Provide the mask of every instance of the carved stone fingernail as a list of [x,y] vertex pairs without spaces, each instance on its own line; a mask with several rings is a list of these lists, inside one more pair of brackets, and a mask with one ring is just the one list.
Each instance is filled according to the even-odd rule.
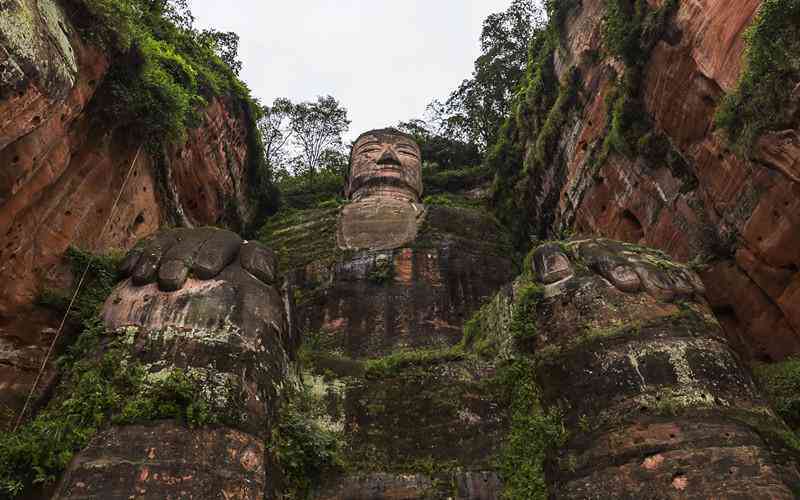
[[133,270],[132,277],[132,283],[136,286],[143,286],[154,282],[157,277],[158,266],[160,261],[161,255],[158,251],[152,249],[142,253]]
[[545,284],[549,284],[572,276],[574,272],[569,259],[559,244],[545,244],[538,247],[534,252],[532,258],[537,280]]
[[133,273],[134,269],[140,258],[142,254],[142,249],[138,248],[135,248],[128,252],[126,256],[120,264],[118,270],[119,275],[123,278],[127,278]]
[[242,239],[236,234],[230,231],[224,230],[214,230],[213,234],[208,239],[202,246],[195,257],[192,269],[199,279],[210,279],[216,276],[229,264],[234,260],[242,244]]
[[158,271],[158,281],[159,289],[163,291],[175,291],[180,289],[184,284],[188,278],[189,268],[185,263],[179,260],[170,260],[162,263]]
[[272,284],[275,280],[277,265],[276,258],[273,251],[260,243],[253,241],[249,241],[241,246],[239,257],[241,266],[260,280],[268,284]]
[[622,264],[609,269],[605,277],[618,289],[627,293],[634,293],[640,291],[642,287],[641,279],[632,267],[627,265]]
[[659,300],[670,301],[674,299],[676,295],[676,291],[673,281],[669,279],[666,273],[653,266],[643,265],[639,265],[636,269],[637,273],[641,279],[644,287],[648,294]]

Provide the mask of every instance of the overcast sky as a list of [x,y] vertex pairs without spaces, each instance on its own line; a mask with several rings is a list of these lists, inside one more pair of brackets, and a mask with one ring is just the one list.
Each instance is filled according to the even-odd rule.
[[394,125],[399,121],[422,116],[426,106],[432,99],[445,97],[471,74],[473,63],[479,52],[478,40],[483,19],[491,13],[506,10],[511,0],[238,0],[227,2],[216,0],[192,0],[191,5],[199,26],[237,32],[241,38],[239,52],[243,65],[241,76],[256,97],[267,104],[277,97],[287,97],[295,102],[315,99],[317,95],[334,95],[347,109],[352,122],[347,138],[352,139],[365,130]]

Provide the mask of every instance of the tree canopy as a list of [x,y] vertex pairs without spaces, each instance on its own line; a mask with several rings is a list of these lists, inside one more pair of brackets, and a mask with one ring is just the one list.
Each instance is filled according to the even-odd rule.
[[348,130],[350,122],[347,116],[347,111],[339,101],[329,95],[319,97],[314,101],[294,103],[285,98],[276,99],[271,106],[265,106],[259,125],[265,147],[265,152],[267,160],[275,171],[284,175],[313,175],[325,169],[342,170],[344,151],[343,134]]
[[529,45],[535,33],[544,29],[546,18],[544,11],[535,0],[514,0],[506,11],[489,15],[484,21],[480,38],[481,54],[475,61],[473,75],[461,83],[444,102],[435,101],[429,106],[443,136],[475,145],[484,152],[488,146],[495,143],[499,129],[510,112],[510,106],[515,89],[524,75],[528,59]]

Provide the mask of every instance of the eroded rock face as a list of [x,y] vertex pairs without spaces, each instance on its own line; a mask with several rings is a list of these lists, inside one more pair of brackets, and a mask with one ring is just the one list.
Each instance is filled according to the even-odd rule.
[[[494,375],[493,363],[473,360],[450,350],[461,341],[463,323],[515,273],[507,235],[490,216],[475,210],[428,206],[422,227],[413,241],[392,250],[348,252],[329,265],[312,262],[293,274],[298,286],[297,318],[311,362],[306,368],[308,380],[327,408],[319,420],[340,432],[348,472],[325,479],[317,498],[350,500],[447,498],[458,492],[456,499],[485,500],[500,498],[500,483],[492,461],[502,441],[505,414],[500,408],[488,382]],[[405,356],[422,356],[424,361],[382,371],[373,367]],[[284,237],[297,241],[291,234]]]
[[597,498],[597,491],[614,498],[702,498],[738,496],[753,498],[793,498],[800,478],[796,456],[781,436],[788,429],[761,397],[749,373],[731,347],[702,296],[703,286],[696,274],[655,251],[613,241],[593,239],[540,246],[533,255],[533,266],[543,294],[535,308],[535,332],[527,347],[536,360],[536,374],[546,406],[559,409],[570,436],[551,458],[547,478],[555,498]]
[[[246,113],[235,101],[215,97],[201,113],[201,126],[189,132],[185,145],[167,151],[163,162],[156,162],[147,152],[147,145],[134,143],[109,124],[98,122],[96,89],[100,88],[109,66],[107,54],[82,39],[56,0],[13,0],[3,4],[0,18],[0,272],[5,278],[0,286],[0,342],[5,363],[1,366],[0,401],[4,414],[19,411],[52,337],[49,328],[57,328],[60,318],[34,305],[35,298],[44,288],[67,289],[72,278],[61,257],[70,245],[94,252],[127,249],[165,224],[187,225],[226,224],[235,228],[252,215],[246,184],[249,176]],[[106,231],[100,235],[129,169],[132,173]]]
[[289,357],[293,344],[287,312],[290,306],[281,294],[275,275],[275,262],[271,251],[255,242],[243,242],[236,234],[218,228],[164,230],[129,253],[120,271],[129,278],[116,287],[104,306],[103,318],[108,330],[127,334],[132,357],[146,366],[152,378],[179,368],[202,381],[197,398],[206,398],[212,411],[226,416],[224,425],[188,429],[175,422],[163,422],[156,426],[116,425],[98,435],[72,463],[56,498],[121,498],[141,494],[157,498],[189,496],[200,498],[263,498],[273,487],[263,444],[272,427],[287,374]]
[[245,500],[263,500],[265,491],[264,442],[249,434],[231,429],[191,429],[169,422],[164,422],[156,425],[117,427],[107,430],[94,438],[87,449],[77,457],[64,479],[64,485],[54,498],[127,498],[131,496],[147,498],[227,498]]
[[[414,240],[402,246],[387,250],[340,251],[331,261],[319,255],[290,272],[302,301],[298,306],[298,324],[308,333],[321,332],[327,342],[332,342],[350,356],[364,358],[379,357],[407,348],[455,344],[460,340],[462,323],[503,285],[513,278],[515,269],[507,233],[488,214],[475,210],[436,206],[428,206],[421,231]],[[306,231],[318,232],[322,229],[301,222],[275,235],[275,247],[304,243]],[[330,240],[320,240],[315,245],[328,245]]]
[[36,128],[54,114],[67,108],[64,104],[79,78],[79,59],[73,46],[74,31],[57,1],[53,0],[12,0],[3,4],[3,15],[0,19],[0,149]]
[[[629,158],[613,153],[599,168],[590,161],[597,155],[610,119],[605,97],[612,91],[624,65],[613,57],[599,60],[591,55],[602,52],[602,21],[605,7],[603,0],[585,0],[568,15],[562,41],[565,51],[557,51],[555,67],[562,79],[573,66],[581,73],[580,110],[572,113],[561,131],[559,160],[537,174],[531,185],[535,219],[553,223],[549,230],[570,229],[660,248],[682,262],[702,254],[719,260],[700,275],[708,288],[708,299],[737,350],[749,359],[778,360],[800,352],[797,288],[800,259],[800,236],[797,129],[766,133],[756,144],[753,161],[744,160],[726,147],[724,138],[714,130],[713,117],[720,98],[735,87],[742,68],[743,32],[750,25],[761,2],[754,0],[727,1],[707,0],[681,1],[643,67],[642,98],[656,130],[669,138],[672,151],[661,159]],[[650,1],[654,8],[665,2]]]

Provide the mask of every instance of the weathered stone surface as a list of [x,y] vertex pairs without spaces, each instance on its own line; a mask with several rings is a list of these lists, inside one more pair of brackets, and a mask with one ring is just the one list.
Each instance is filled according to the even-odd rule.
[[[275,486],[270,482],[264,441],[270,434],[287,376],[290,355],[295,343],[290,330],[290,302],[270,283],[265,283],[240,266],[239,250],[243,242],[235,234],[217,228],[165,230],[133,250],[123,266],[135,274],[143,262],[149,274],[157,273],[160,282],[144,281],[138,286],[131,277],[118,285],[106,301],[102,316],[108,330],[126,332],[132,356],[146,367],[153,378],[180,369],[202,381],[197,397],[208,401],[210,410],[221,417],[222,425],[188,429],[172,423],[149,426],[115,426],[99,435],[73,461],[56,498],[126,498],[139,495],[149,498],[183,497],[204,498],[264,498]],[[188,278],[183,283],[171,282],[165,287],[162,278],[174,276],[174,268],[185,274],[200,259],[209,279]],[[216,274],[209,274],[221,261],[226,264]]]
[[78,58],[73,47],[74,29],[56,0],[13,0],[3,5],[3,15],[0,19],[0,150],[15,140],[36,128],[58,110],[64,108],[64,102],[78,79]]
[[[415,240],[404,246],[390,250],[350,252],[331,262],[325,260],[318,266],[313,257],[290,273],[302,298],[299,308],[299,325],[308,332],[322,331],[350,356],[360,357],[384,355],[405,347],[418,347],[453,344],[460,339],[462,323],[494,292],[513,277],[515,271],[507,235],[488,214],[469,209],[429,206],[422,228]],[[301,246],[305,239],[292,237],[288,228],[281,234],[288,240]],[[294,226],[299,232],[304,230],[304,222]]]
[[[164,162],[152,159],[145,147],[98,118],[102,97],[99,93],[111,61],[103,49],[82,38],[72,21],[73,4],[59,0],[12,0],[2,3],[0,21],[0,272],[5,277],[0,287],[0,336],[6,346],[15,346],[10,359],[29,359],[31,363],[4,365],[12,383],[0,388],[0,400],[10,406],[0,409],[0,425],[4,425],[5,415],[18,412],[30,386],[31,366],[40,365],[48,346],[38,342],[39,332],[29,332],[28,323],[39,325],[46,318],[52,322],[41,327],[57,327],[60,321],[33,304],[43,288],[68,288],[72,277],[61,259],[70,244],[95,252],[130,248],[136,241],[151,234],[164,224],[192,225],[227,224],[236,228],[253,215],[246,182],[252,177],[249,171],[246,112],[236,100],[212,97],[205,109],[199,110],[199,126],[189,131],[185,145],[169,148]],[[105,233],[101,233],[130,168],[132,172]]]
[[343,208],[338,226],[337,240],[340,247],[346,249],[386,250],[400,247],[414,240],[420,221],[424,214],[424,208],[419,202],[422,191],[421,170],[421,159],[419,147],[410,137],[394,129],[383,129],[364,133],[357,139],[351,154],[351,166],[346,194],[354,201]]
[[[562,32],[561,49],[555,55],[555,67],[561,78],[574,66],[582,74],[578,110],[571,113],[560,133],[559,157],[550,167],[534,173],[530,184],[531,218],[536,226],[553,234],[566,229],[660,248],[679,261],[688,261],[700,255],[721,259],[701,276],[708,289],[708,298],[719,317],[726,333],[744,357],[776,361],[800,352],[800,332],[796,320],[798,303],[785,300],[793,294],[784,286],[796,278],[800,264],[800,200],[798,133],[796,127],[764,134],[756,143],[751,162],[727,149],[724,138],[714,130],[713,117],[722,96],[735,88],[742,69],[744,34],[762,2],[757,1],[683,0],[643,65],[642,99],[657,132],[668,138],[673,151],[662,159],[629,158],[612,153],[602,165],[594,165],[610,120],[605,97],[614,89],[616,77],[624,72],[618,59],[591,57],[604,51],[602,29],[605,4],[602,0],[585,0],[571,10]],[[763,276],[776,273],[789,276],[778,283],[765,280]],[[663,6],[662,0],[651,0],[650,6]],[[740,249],[747,254],[746,262],[739,256]]]
[[382,129],[366,132],[358,137],[352,151],[350,161],[351,166],[346,193],[349,198],[356,201],[369,197],[392,198],[413,202],[418,202],[422,193],[421,166],[421,155],[419,147],[411,137],[394,129]]
[[[423,500],[435,495],[436,482],[427,476],[420,474],[395,475],[383,473],[356,476],[349,478],[335,490],[322,493],[317,497],[321,500],[367,500],[382,499]],[[458,500],[494,500],[500,498],[500,483],[495,473],[482,471],[458,473],[441,480],[452,487],[451,494],[455,494]]]
[[[282,257],[281,261],[296,286],[297,320],[306,350],[306,382],[318,400],[322,414],[314,416],[321,427],[338,433],[344,446],[342,453],[347,472],[326,477],[315,498],[336,499],[402,499],[443,498],[483,499],[500,498],[500,483],[491,461],[502,440],[505,412],[498,408],[497,395],[487,388],[495,370],[491,364],[466,359],[452,348],[461,340],[463,323],[515,273],[508,236],[492,217],[479,210],[428,206],[417,223],[422,207],[388,193],[374,192],[336,211],[311,210],[288,218],[285,224],[271,228],[271,238]],[[422,357],[426,360],[385,370],[374,368],[404,355]]]
[[759,158],[768,165],[779,170],[783,174],[794,182],[800,183],[800,135],[797,130],[783,130],[785,131],[772,132],[765,134],[759,138],[756,148],[756,153]]
[[272,284],[275,282],[277,271],[277,261],[273,251],[256,241],[248,241],[242,245],[239,253],[240,261],[240,265],[246,270],[265,283]]
[[567,257],[558,244],[547,244],[538,247],[533,255],[534,264],[537,274],[538,279],[543,282],[549,284],[572,276],[573,270]]
[[421,204],[388,198],[370,197],[360,201],[351,203],[342,208],[337,237],[339,246],[344,249],[386,250],[399,247],[409,243],[416,238],[419,224],[424,215],[424,208]]
[[163,422],[155,425],[114,427],[96,436],[72,464],[54,499],[102,498],[106,499],[149,498],[155,499],[176,498],[262,500],[267,490],[263,441],[249,434],[225,428],[188,429],[181,425],[170,422]]
[[[800,479],[796,450],[782,440],[787,428],[761,397],[749,373],[732,349],[702,296],[703,288],[698,277],[684,266],[675,264],[656,251],[602,239],[575,240],[558,246],[549,245],[534,253],[533,264],[545,290],[534,311],[536,334],[528,347],[536,360],[536,374],[546,406],[559,410],[570,437],[551,459],[547,477],[555,498],[598,498],[598,492],[617,498],[706,498],[724,496],[755,498],[793,498]],[[566,279],[547,285],[547,262],[535,256],[555,252],[579,271]],[[625,268],[620,288],[607,278],[610,269]],[[631,282],[642,283],[640,288],[629,286]]]

